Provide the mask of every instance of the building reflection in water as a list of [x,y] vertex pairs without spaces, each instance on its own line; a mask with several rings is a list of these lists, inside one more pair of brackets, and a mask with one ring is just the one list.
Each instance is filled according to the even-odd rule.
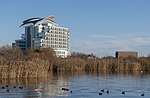
[[[68,96],[69,92],[63,91],[62,88],[63,87],[69,88],[69,84],[67,78],[68,80],[67,76],[66,78],[62,76],[55,76],[57,75],[47,78],[42,78],[26,79],[1,79],[0,82],[0,87],[2,87],[6,85],[10,85],[9,86],[8,90],[9,88],[10,90],[9,94],[6,94],[9,92],[5,92],[1,90],[0,89],[0,93],[4,93],[7,93],[2,97],[9,97],[9,95],[13,96],[14,97],[19,96],[27,98],[33,97],[33,96],[37,98],[39,97],[46,96]],[[23,90],[19,89],[19,87],[23,87]],[[14,88],[12,87],[16,86],[16,88]],[[1,98],[1,94],[0,95]]]

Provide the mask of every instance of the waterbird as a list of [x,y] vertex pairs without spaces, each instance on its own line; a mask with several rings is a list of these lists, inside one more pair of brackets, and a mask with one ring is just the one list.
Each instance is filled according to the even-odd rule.
[[5,86],[8,88],[8,85]]
[[5,87],[2,87],[2,89],[5,89]]
[[8,88],[7,91],[8,92],[9,92]]
[[99,94],[100,95],[102,95],[101,91]]
[[124,91],[121,93],[125,95],[125,91]]
[[16,88],[16,86],[13,86],[13,88]]
[[102,89],[101,92],[104,92],[104,89]]
[[142,93],[141,96],[144,96],[144,93]]
[[106,93],[109,94],[109,90],[107,90]]
[[72,93],[72,91],[69,92]]
[[24,88],[20,86],[19,89],[23,89]]
[[70,91],[69,90],[68,88],[62,88],[62,90],[66,91]]

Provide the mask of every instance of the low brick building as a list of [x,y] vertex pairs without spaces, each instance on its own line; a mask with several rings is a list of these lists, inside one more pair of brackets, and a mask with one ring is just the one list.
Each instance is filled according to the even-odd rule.
[[117,51],[115,55],[116,55],[116,58],[126,58],[131,57],[138,58],[138,52],[134,52],[126,51]]

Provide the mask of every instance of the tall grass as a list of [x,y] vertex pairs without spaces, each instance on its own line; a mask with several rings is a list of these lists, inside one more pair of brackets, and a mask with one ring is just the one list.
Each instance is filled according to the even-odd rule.
[[118,59],[114,58],[98,59],[88,59],[84,60],[79,58],[67,58],[69,59],[64,59],[56,60],[53,65],[53,66],[56,72],[57,71],[66,70],[73,71],[77,71],[75,70],[82,71],[80,70],[88,72],[97,71],[105,70],[112,71],[150,71],[150,61],[145,59],[144,60],[142,59]]
[[49,73],[50,67],[52,64],[52,60],[55,58],[54,51],[50,49],[44,49],[41,51],[36,52],[32,50],[29,50],[25,52],[23,52],[18,48],[14,48],[12,49],[8,47],[1,49],[0,58],[0,78],[25,78],[42,77],[48,77]]
[[46,49],[35,51],[31,50],[25,51],[27,52],[22,52],[19,48],[15,48],[11,49],[10,47],[4,47],[0,49],[0,78],[30,78],[45,77],[49,77],[53,72],[53,74],[58,72],[67,71],[73,72],[77,71],[84,72],[91,72],[110,71],[150,71],[150,59],[148,58],[128,58],[124,59],[110,58],[89,58],[84,55],[85,56],[76,56],[65,58],[58,58],[55,56],[55,52],[51,49]]

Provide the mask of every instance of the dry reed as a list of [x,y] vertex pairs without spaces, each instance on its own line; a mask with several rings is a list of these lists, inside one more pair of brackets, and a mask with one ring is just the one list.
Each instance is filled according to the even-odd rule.
[[69,71],[73,72],[74,71],[93,72],[99,72],[103,70],[108,71],[150,71],[150,59],[148,58],[128,58],[124,59],[108,58],[89,58],[84,55],[85,56],[76,56],[65,58],[57,58],[55,55],[54,51],[51,49],[45,49],[41,51],[36,51],[30,50],[24,53],[19,49],[17,48],[12,49],[7,47],[8,48],[2,49],[1,48],[0,55],[0,78],[31,78],[44,77],[48,77],[50,74],[50,72],[56,72]]

